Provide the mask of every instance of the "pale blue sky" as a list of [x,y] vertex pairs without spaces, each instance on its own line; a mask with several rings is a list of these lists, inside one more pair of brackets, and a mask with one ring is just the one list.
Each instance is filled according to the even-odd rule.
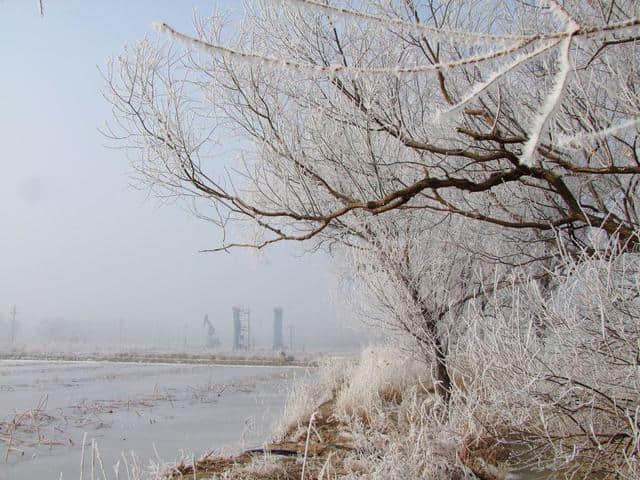
[[0,193],[0,315],[12,304],[17,304],[23,320],[37,321],[46,317],[63,317],[79,321],[86,319],[107,324],[120,316],[137,325],[155,318],[164,325],[192,324],[194,334],[204,312],[227,328],[232,304],[245,304],[253,308],[256,321],[270,326],[272,306],[283,305],[286,319],[304,325],[317,325],[308,330],[310,336],[318,337],[319,324],[332,323],[335,316],[329,302],[330,281],[324,258],[307,256],[295,258],[287,253],[290,247],[269,253],[267,261],[257,261],[250,253],[237,251],[232,254],[198,254],[197,250],[217,245],[218,233],[213,226],[191,217],[176,206],[160,206],[156,201],[145,199],[145,193],[128,188],[128,163],[122,151],[107,150],[97,127],[109,118],[109,107],[99,94],[103,84],[98,71],[109,55],[117,55],[125,44],[155,33],[150,28],[151,21],[162,20],[190,33],[194,6],[204,13],[211,9],[210,1],[115,1],[45,0],[45,17],[38,16],[36,0],[0,0]]

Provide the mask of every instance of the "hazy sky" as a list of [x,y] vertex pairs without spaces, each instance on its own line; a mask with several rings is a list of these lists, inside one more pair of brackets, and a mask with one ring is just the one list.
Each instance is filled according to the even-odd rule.
[[197,250],[218,245],[218,234],[214,226],[193,218],[175,205],[162,205],[128,186],[128,163],[122,152],[106,149],[97,128],[109,117],[109,107],[99,94],[103,84],[98,71],[110,55],[118,55],[125,44],[153,34],[149,24],[160,19],[190,33],[194,6],[204,13],[211,9],[211,1],[144,0],[128,1],[45,0],[45,17],[38,16],[36,0],[0,0],[0,167],[0,313],[5,315],[10,304],[17,304],[21,319],[32,321],[53,317],[114,323],[121,316],[133,324],[153,320],[179,329],[187,322],[196,333],[205,311],[219,325],[230,326],[232,304],[251,306],[255,320],[270,328],[273,305],[283,305],[286,320],[303,325],[317,325],[308,334],[315,337],[320,325],[333,323],[335,315],[329,301],[330,279],[325,259],[319,256],[292,257],[290,247],[269,251],[266,259],[258,260],[248,251],[236,251],[231,254],[199,254]]

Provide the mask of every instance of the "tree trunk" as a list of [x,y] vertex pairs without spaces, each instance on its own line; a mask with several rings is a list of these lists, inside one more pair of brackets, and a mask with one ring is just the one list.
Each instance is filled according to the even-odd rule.
[[438,324],[444,316],[442,313],[435,318],[434,315],[422,300],[419,293],[415,287],[409,287],[411,292],[412,298],[421,308],[421,314],[424,321],[424,325],[428,331],[433,343],[435,362],[435,372],[432,367],[432,376],[434,383],[434,388],[436,393],[442,400],[445,405],[448,405],[450,397],[452,384],[447,365],[447,354],[444,342],[438,333]]
[[434,384],[435,390],[438,396],[442,399],[445,404],[448,404],[450,398],[452,382],[447,367],[447,362],[446,353],[440,339],[437,335],[434,335],[434,341],[435,359],[436,363],[435,367]]

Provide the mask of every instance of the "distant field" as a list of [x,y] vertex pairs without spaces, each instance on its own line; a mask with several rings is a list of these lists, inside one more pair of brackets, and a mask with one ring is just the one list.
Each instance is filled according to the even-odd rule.
[[0,360],[29,360],[52,361],[87,361],[91,360],[105,362],[161,363],[178,363],[203,365],[289,366],[308,367],[316,365],[314,361],[309,358],[302,359],[286,356],[269,356],[251,355],[244,356],[221,354],[172,353],[145,352],[95,353],[46,352],[16,351],[12,352],[0,352]]

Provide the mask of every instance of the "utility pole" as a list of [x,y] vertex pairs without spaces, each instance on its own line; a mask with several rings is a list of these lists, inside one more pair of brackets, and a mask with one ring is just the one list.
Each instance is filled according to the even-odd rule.
[[185,321],[184,328],[184,335],[183,352],[187,353],[186,352],[187,348],[187,340],[188,326],[188,322]]
[[252,350],[252,345],[251,328],[251,324],[250,311],[251,310],[247,309],[247,349],[248,351]]
[[123,319],[121,316],[119,319],[119,347],[121,351],[123,347]]
[[17,323],[16,319],[17,311],[16,305],[12,305],[10,310],[9,331],[9,340],[12,345],[14,343],[17,335]]

